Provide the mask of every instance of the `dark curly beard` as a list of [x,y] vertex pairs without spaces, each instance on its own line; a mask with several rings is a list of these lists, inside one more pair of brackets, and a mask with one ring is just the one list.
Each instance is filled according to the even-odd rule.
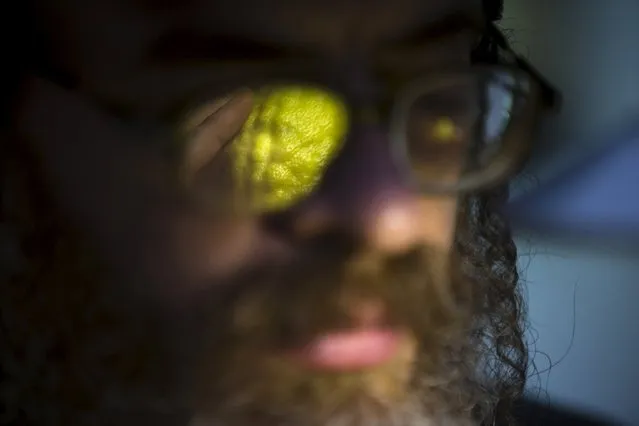
[[[452,255],[426,247],[393,259],[359,255],[356,247],[334,235],[309,243],[308,256],[286,265],[268,265],[249,272],[208,295],[186,312],[166,311],[149,301],[114,292],[87,243],[55,211],[26,166],[7,162],[4,193],[13,195],[3,207],[3,222],[12,227],[23,265],[3,278],[0,295],[2,314],[2,369],[5,376],[0,389],[5,424],[36,425],[140,424],[247,425],[456,425],[475,424],[492,417],[496,403],[521,392],[526,368],[513,242],[488,204],[468,202],[461,211],[457,243]],[[310,374],[281,363],[267,361],[270,349],[304,341],[308,336],[346,324],[339,302],[344,295],[379,297],[388,304],[390,323],[411,331],[418,354],[363,373],[342,375]]]
[[[343,244],[332,241],[319,244],[315,255],[285,268],[267,268],[242,279],[234,288],[241,289],[243,284],[248,290],[206,312],[215,312],[209,337],[203,350],[197,383],[199,418],[219,418],[221,424],[332,424],[340,418],[349,418],[350,424],[366,424],[378,420],[390,421],[409,414],[422,419],[438,416],[468,416],[478,396],[467,381],[475,364],[468,344],[472,341],[472,287],[448,270],[459,271],[459,266],[450,264],[448,255],[434,250],[424,249],[393,259],[361,258]],[[388,308],[388,322],[393,328],[410,330],[411,339],[402,348],[401,355],[389,363],[369,371],[338,374],[311,372],[270,355],[282,347],[303,345],[305,339],[323,332],[348,327],[348,319],[341,308],[341,299],[350,298],[383,300]],[[455,393],[457,403],[450,401],[448,393]]]

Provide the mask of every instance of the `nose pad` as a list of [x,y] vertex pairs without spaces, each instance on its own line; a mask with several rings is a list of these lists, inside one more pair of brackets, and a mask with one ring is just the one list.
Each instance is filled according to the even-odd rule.
[[419,210],[419,196],[411,187],[392,160],[388,138],[382,130],[367,128],[353,130],[339,154],[328,167],[320,183],[308,197],[286,211],[273,214],[266,221],[293,239],[311,239],[326,234],[341,234],[356,239],[371,250],[393,253],[407,251],[420,243],[420,234],[417,230]]

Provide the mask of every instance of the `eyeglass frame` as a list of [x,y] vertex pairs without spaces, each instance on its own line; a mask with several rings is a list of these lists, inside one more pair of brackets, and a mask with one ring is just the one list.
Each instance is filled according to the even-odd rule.
[[[489,72],[496,75],[506,75],[515,77],[516,82],[524,81],[528,86],[527,96],[523,103],[523,108],[501,136],[505,145],[491,161],[490,165],[480,172],[468,175],[452,186],[418,184],[419,191],[432,194],[462,193],[487,189],[502,182],[520,169],[525,162],[531,150],[533,137],[532,131],[541,111],[549,106],[543,103],[541,87],[530,74],[512,66],[498,65],[474,65],[468,68],[445,70],[426,73],[399,86],[392,97],[391,105],[380,103],[374,105],[359,103],[355,106],[344,97],[346,105],[350,113],[350,125],[359,124],[366,120],[367,124],[388,125],[390,147],[389,153],[402,172],[407,171],[406,178],[411,179],[410,165],[402,164],[402,150],[406,145],[406,126],[399,124],[411,102],[416,88],[434,88],[460,76]],[[337,91],[332,88],[309,80],[278,80],[270,82],[261,81],[254,88],[277,87],[310,87],[333,93]],[[520,93],[515,95],[514,99],[522,98]],[[228,143],[232,143],[235,138],[230,138]]]
[[[501,71],[529,79],[530,85],[529,100],[526,104],[525,113],[520,116],[520,122],[502,137],[509,139],[508,149],[501,152],[491,163],[484,173],[473,175],[458,182],[454,187],[448,188],[432,186],[420,186],[421,191],[434,193],[465,192],[483,189],[499,183],[516,173],[524,165],[532,148],[532,134],[524,135],[525,130],[532,130],[541,112],[558,109],[561,101],[559,92],[526,60],[509,49],[504,37],[494,25],[490,25],[486,28],[495,39],[500,52],[503,56],[498,59],[502,64],[477,61],[471,67],[461,70],[443,70],[428,73],[401,85],[393,98],[389,120],[391,128],[397,126],[397,105],[406,104],[401,99],[412,88],[434,84],[432,79],[442,78],[446,79],[455,74],[481,71]],[[259,86],[269,85],[304,84],[319,88],[325,85],[312,80],[306,81],[302,79],[295,81],[294,79],[278,80],[260,79]],[[52,81],[72,81],[68,77],[52,71],[49,67],[42,67],[39,74]],[[395,131],[391,130],[391,155],[398,161],[397,146],[402,137],[398,137]],[[101,102],[99,98],[94,101],[113,115],[126,119],[133,118],[126,114],[120,114],[112,109],[108,102]],[[355,115],[361,115],[362,110],[371,110],[370,106],[356,108]],[[69,88],[74,85],[62,83],[62,86]],[[330,85],[326,85],[327,90],[335,92]],[[377,106],[372,110],[380,110]],[[171,123],[175,127],[175,122]]]

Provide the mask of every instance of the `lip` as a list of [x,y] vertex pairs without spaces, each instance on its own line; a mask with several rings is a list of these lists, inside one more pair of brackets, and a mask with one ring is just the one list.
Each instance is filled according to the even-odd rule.
[[331,331],[316,336],[300,349],[287,352],[287,358],[294,363],[302,365],[306,368],[317,370],[341,372],[353,371],[371,368],[384,364],[395,358],[399,352],[404,333],[393,329],[371,328],[351,329]]

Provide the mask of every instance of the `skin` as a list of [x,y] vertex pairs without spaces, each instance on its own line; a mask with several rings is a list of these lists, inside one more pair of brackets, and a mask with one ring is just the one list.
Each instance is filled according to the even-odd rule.
[[[418,30],[436,27],[447,15],[460,12],[481,23],[480,0],[331,1],[282,1],[267,8],[259,0],[162,2],[101,0],[93,2],[42,0],[42,25],[49,40],[54,64],[77,79],[76,91],[68,90],[42,78],[28,78],[17,113],[17,132],[37,160],[37,175],[45,185],[54,213],[64,224],[62,233],[82,247],[63,260],[73,265],[79,251],[89,253],[91,273],[59,281],[47,289],[53,294],[75,293],[114,318],[110,330],[121,334],[123,360],[140,359],[144,367],[118,390],[129,397],[144,387],[155,398],[165,400],[170,415],[158,415],[156,409],[144,409],[142,420],[165,424],[278,424],[306,418],[309,424],[342,424],[328,413],[331,404],[341,405],[349,424],[371,424],[412,401],[411,379],[421,350],[434,375],[440,362],[436,355],[447,343],[433,337],[464,316],[450,313],[450,299],[468,290],[450,276],[460,197],[423,195],[410,186],[389,155],[389,135],[379,126],[355,122],[342,150],[311,195],[285,210],[256,216],[222,216],[209,211],[191,197],[195,191],[208,190],[215,201],[219,182],[204,178],[184,186],[175,170],[199,177],[218,149],[213,142],[227,138],[228,129],[217,121],[200,131],[208,136],[188,139],[177,153],[171,150],[170,132],[156,121],[184,93],[195,93],[213,101],[241,87],[241,78],[250,81],[260,76],[260,65],[278,53],[278,70],[305,75],[320,66],[354,100],[369,99],[379,83],[375,73],[401,63],[400,75],[406,79],[446,67],[468,68],[469,53],[478,35],[470,30],[412,40]],[[381,368],[333,376],[287,364],[276,354],[305,342],[318,333],[365,324],[391,324],[407,332],[397,359]],[[257,41],[273,49],[242,64],[222,65],[219,49],[197,51],[197,60],[180,60],[158,47],[159,40],[177,29],[192,35],[169,52],[186,51],[208,32]],[[98,384],[90,404],[102,423],[134,424],[130,400],[120,412],[112,407]],[[405,297],[418,296],[423,300],[413,308],[398,289],[400,272],[388,264],[408,259],[415,252],[420,259],[409,268],[412,275],[429,274],[429,283],[406,287]],[[56,314],[76,322],[84,308],[72,306],[65,295],[50,323],[63,323]],[[226,398],[239,389],[251,389],[250,396],[235,413]],[[69,384],[65,403],[69,413],[77,408],[80,385]],[[85,356],[87,346],[78,332],[67,353]],[[231,122],[247,114],[240,102],[228,110]],[[137,120],[126,120],[109,113],[105,104]],[[414,408],[414,421],[436,416]],[[296,396],[303,385],[314,389],[308,397]],[[80,417],[66,413],[63,421],[83,423]],[[114,367],[113,377],[125,376],[124,367]],[[89,325],[86,336],[101,335]],[[266,407],[273,407],[274,416],[264,414]],[[426,336],[432,336],[431,357]],[[355,408],[360,397],[366,409]],[[280,331],[294,323],[293,331]],[[413,424],[404,418],[397,424]]]
[[[33,79],[28,86],[20,116],[21,128],[43,161],[44,172],[65,212],[99,236],[101,249],[123,258],[146,252],[152,265],[142,265],[142,260],[132,267],[152,272],[159,264],[175,270],[175,281],[184,283],[184,273],[196,276],[195,280],[218,279],[237,268],[276,251],[295,251],[284,236],[267,231],[252,222],[215,223],[200,219],[181,204],[180,195],[167,190],[171,177],[160,175],[167,172],[149,169],[171,168],[160,152],[169,142],[140,137],[141,130],[128,128],[98,109],[87,97],[63,91],[47,82]],[[107,100],[112,104],[129,106],[135,115],[155,116],[159,98],[176,99],[172,94],[172,81],[189,80],[187,76],[210,73],[215,81],[215,56],[206,63],[167,66],[149,53],[154,40],[171,29],[206,15],[208,2],[188,2],[166,12],[142,3],[141,10],[106,0],[90,6],[84,3],[67,1],[51,8],[47,21],[60,67],[79,77],[81,92]],[[456,197],[428,197],[413,191],[400,177],[387,154],[388,136],[380,129],[365,127],[352,136],[339,161],[327,174],[324,185],[305,202],[286,213],[286,221],[304,233],[319,234],[333,228],[361,234],[366,249],[385,254],[400,253],[425,243],[449,251],[454,232],[457,203]],[[302,47],[318,58],[328,57],[334,67],[353,61],[349,58],[384,57],[387,52],[415,59],[412,67],[424,72],[450,66],[469,67],[468,53],[478,34],[471,33],[455,34],[443,40],[437,38],[414,49],[395,42],[457,10],[479,17],[479,1],[429,2],[405,0],[390,8],[383,1],[365,7],[372,18],[352,33],[346,31],[364,6],[348,1],[334,9],[309,1],[302,11],[284,5],[263,11],[249,1],[237,3],[238,10],[254,10],[255,14],[238,14],[226,5],[210,17],[209,28],[229,29],[249,37],[283,47]],[[365,79],[373,79],[364,59],[352,67],[355,71],[344,79],[348,84],[357,85],[362,72]],[[199,248],[189,254],[191,265],[176,265],[174,250],[180,244]],[[139,237],[149,216],[157,216],[157,223],[148,223],[154,232],[170,234],[157,237],[157,241]],[[131,32],[100,23],[118,21],[124,18],[131,18]],[[159,74],[158,83],[150,87],[139,81]],[[153,99],[145,99],[145,90],[153,93]],[[379,170],[371,178],[369,166]],[[143,245],[122,251],[127,245]],[[305,25],[292,25],[302,18]],[[161,198],[150,204],[148,197]]]

